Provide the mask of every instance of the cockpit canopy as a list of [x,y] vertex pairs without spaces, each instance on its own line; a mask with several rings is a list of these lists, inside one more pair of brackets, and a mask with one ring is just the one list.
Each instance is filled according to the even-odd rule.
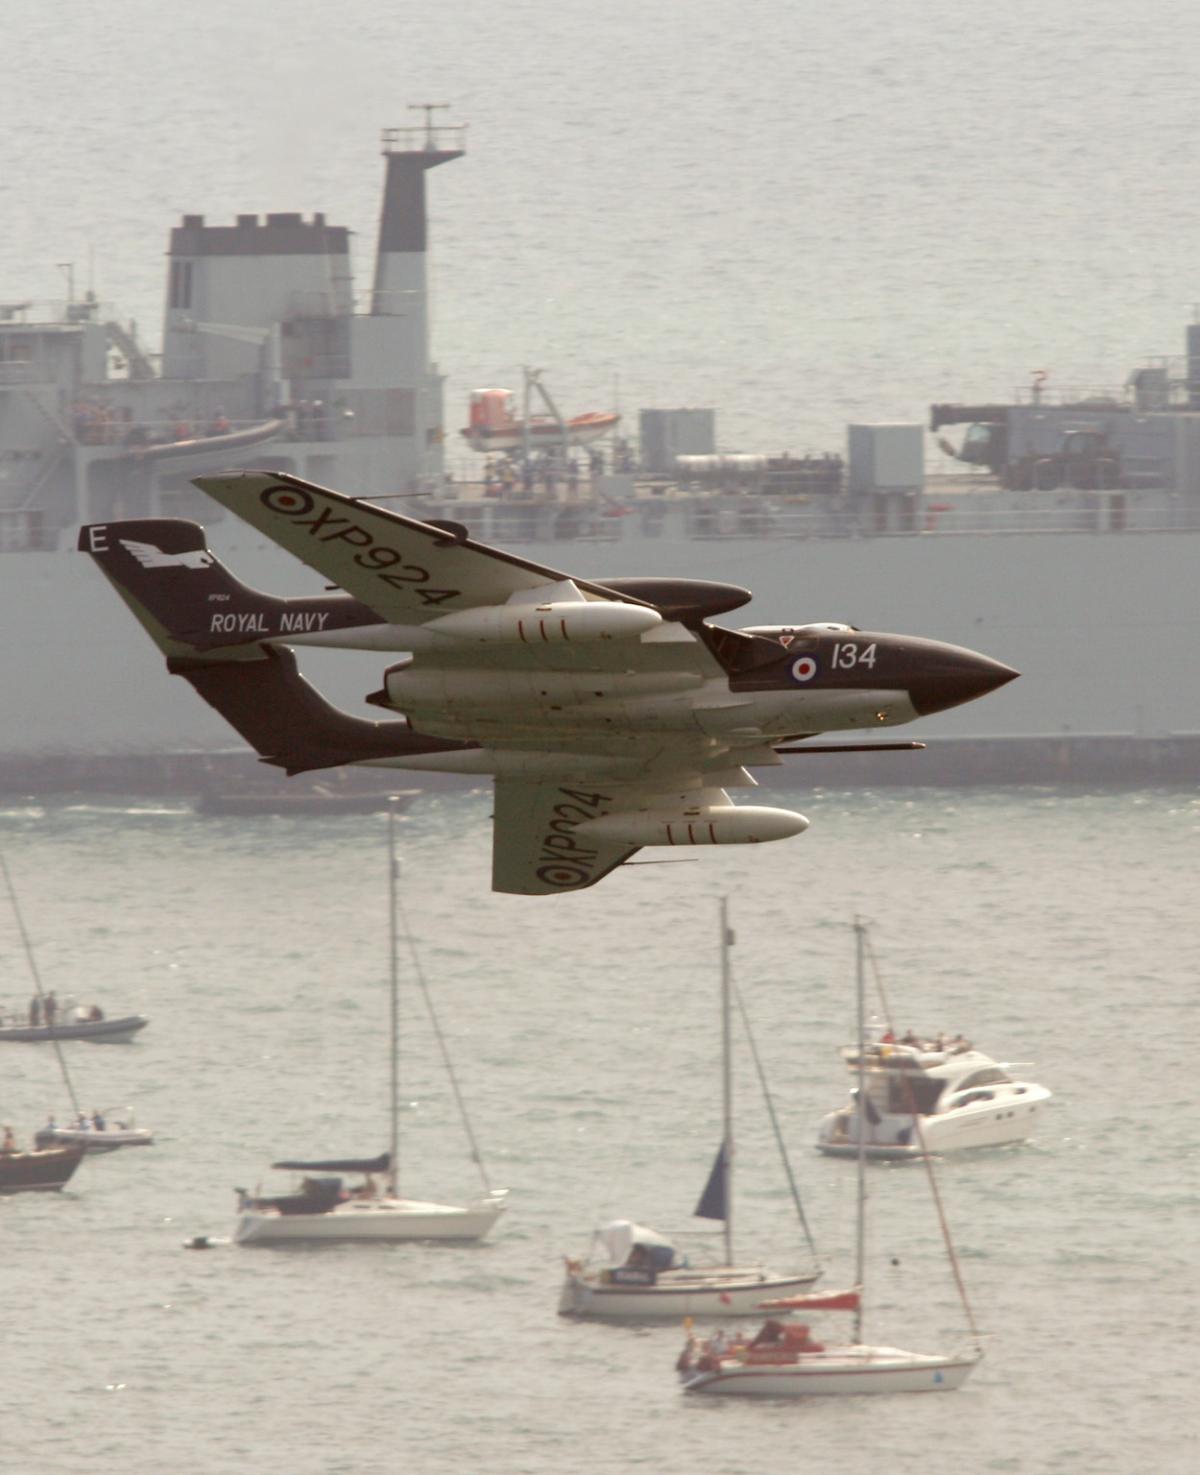
[[782,636],[804,637],[832,633],[855,633],[858,628],[846,623],[832,622],[810,622],[802,625],[780,626],[755,626],[743,628],[743,633],[762,636],[777,640]]

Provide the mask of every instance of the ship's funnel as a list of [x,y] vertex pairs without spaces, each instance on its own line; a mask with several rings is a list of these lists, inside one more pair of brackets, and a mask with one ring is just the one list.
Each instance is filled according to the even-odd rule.
[[433,126],[432,110],[439,105],[422,105],[428,114],[425,126],[385,129],[381,140],[386,169],[371,312],[375,315],[418,317],[423,328],[425,317],[427,226],[425,172],[464,155],[466,126]]

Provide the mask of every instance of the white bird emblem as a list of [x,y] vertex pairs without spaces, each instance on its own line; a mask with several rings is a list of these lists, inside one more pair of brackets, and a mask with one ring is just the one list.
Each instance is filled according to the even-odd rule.
[[214,561],[213,555],[206,549],[192,550],[179,553],[167,553],[152,544],[136,541],[120,539],[121,544],[143,567],[151,569],[173,567],[182,567],[192,569],[201,569],[212,565]]

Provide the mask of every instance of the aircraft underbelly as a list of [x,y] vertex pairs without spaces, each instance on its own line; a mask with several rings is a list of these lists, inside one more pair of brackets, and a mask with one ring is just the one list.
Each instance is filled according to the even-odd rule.
[[824,732],[896,725],[914,720],[918,715],[905,691],[900,690],[840,688],[780,693],[778,705],[763,713],[763,718],[774,732],[782,730]]

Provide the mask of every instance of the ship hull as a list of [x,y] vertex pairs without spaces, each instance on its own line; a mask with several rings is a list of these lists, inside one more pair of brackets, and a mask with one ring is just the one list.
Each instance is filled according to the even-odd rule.
[[[830,540],[679,537],[666,522],[656,537],[640,512],[612,521],[614,541],[501,541],[526,557],[583,576],[652,575],[740,581],[755,590],[753,604],[738,615],[747,624],[840,620],[866,628],[899,630],[978,649],[1020,670],[1022,678],[981,701],[914,725],[911,735],[925,739],[1073,739],[1083,735],[1120,735],[1148,739],[1200,732],[1200,686],[1190,680],[1200,602],[1193,576],[1200,534],[921,537]],[[2,643],[0,669],[7,719],[0,729],[0,758],[184,753],[241,746],[221,720],[165,672],[160,657],[88,561],[71,552],[0,553],[0,620],[24,637]],[[311,592],[320,587],[310,572],[250,535],[228,527],[213,528],[213,547],[243,581],[279,593]],[[365,716],[364,695],[379,684],[380,657],[351,652],[301,651],[302,669],[332,700]]]

